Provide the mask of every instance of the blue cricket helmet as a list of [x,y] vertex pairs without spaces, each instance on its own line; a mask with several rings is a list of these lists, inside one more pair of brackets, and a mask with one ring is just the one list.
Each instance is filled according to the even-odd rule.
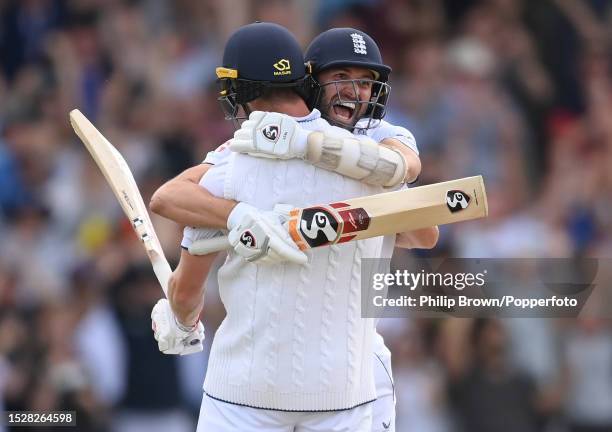
[[[222,67],[217,69],[218,77],[222,78],[227,77],[224,72],[229,70],[235,72],[235,77],[231,72],[229,77],[274,83],[284,83],[302,79],[306,74],[301,47],[295,37],[289,30],[282,26],[274,23],[258,22],[241,27],[232,34],[226,44],[224,51]],[[220,69],[222,77],[218,75]]]
[[366,68],[375,72],[377,81],[387,82],[392,68],[383,63],[380,51],[376,43],[368,34],[353,28],[333,28],[322,33],[313,40],[307,49],[304,57],[306,62],[310,64],[312,71],[315,75],[324,70],[334,67],[350,66]]
[[[391,87],[387,84],[392,68],[383,63],[380,50],[375,41],[367,34],[360,30],[352,28],[333,28],[322,33],[315,38],[308,47],[305,54],[305,60],[315,78],[321,72],[331,68],[350,67],[364,68],[373,71],[375,76],[372,89],[372,99],[367,102],[368,106],[365,116],[377,120],[383,118],[386,112],[386,105]],[[308,102],[310,108],[319,108],[325,117],[324,107],[319,106],[321,92],[313,92]],[[335,84],[331,83],[322,83],[322,86]]]
[[282,26],[274,23],[257,22],[242,27],[232,34],[226,44],[224,51],[222,66],[216,69],[216,73],[221,85],[220,101],[228,119],[236,120],[239,107],[263,95],[266,88],[293,88],[303,99],[307,98],[314,84],[311,78],[307,75],[301,48],[295,37],[289,30]]

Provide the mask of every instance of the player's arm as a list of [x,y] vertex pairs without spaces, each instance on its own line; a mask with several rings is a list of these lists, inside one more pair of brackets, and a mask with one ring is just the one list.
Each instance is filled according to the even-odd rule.
[[[234,251],[248,261],[262,264],[288,261],[301,264],[307,261],[306,255],[299,250],[283,226],[286,216],[282,211],[262,211],[249,204],[221,198],[228,164],[223,160],[232,153],[228,150],[222,150],[223,155],[214,159],[219,163],[205,167],[196,167],[189,169],[160,188],[152,198],[151,207],[162,215],[186,226],[185,233],[197,240],[210,239],[220,234],[219,229],[229,230],[228,238]],[[183,244],[185,248],[190,244]],[[187,241],[192,242],[193,238]]]
[[216,255],[215,253],[199,256],[191,256],[187,250],[194,241],[214,237],[219,232],[215,228],[203,228],[185,227],[183,231],[181,258],[177,267],[169,278],[167,299],[162,299],[157,302],[152,311],[151,315],[153,332],[160,351],[166,354],[178,354],[183,355],[201,351],[203,347],[204,329],[199,317],[204,303],[205,281]]
[[421,164],[417,145],[413,134],[406,128],[392,124],[381,119],[379,124],[371,130],[371,137],[382,145],[393,149],[398,152],[403,156],[406,163],[406,170],[404,178],[404,182],[411,183],[417,179],[421,171]]
[[[414,137],[407,129],[392,125],[383,121],[376,134],[384,137],[380,144],[394,149],[402,154],[406,162],[406,170],[404,178],[404,182],[409,183],[415,182],[421,171],[422,167]],[[437,244],[439,237],[439,230],[437,226],[396,234],[396,247],[410,249],[432,249]]]
[[173,273],[169,281],[169,286],[168,299],[178,322],[184,326],[189,327],[193,327],[198,321],[204,302],[205,281],[216,254],[212,254],[201,256],[192,256],[185,249],[181,253],[179,264]]
[[380,142],[381,145],[396,151],[403,156],[405,164],[405,171],[403,181],[406,183],[411,183],[415,181],[420,174],[422,166],[418,154],[411,148],[407,146],[397,138],[386,138]]
[[215,234],[216,229],[198,229],[187,227],[182,242],[185,248],[181,254],[179,264],[171,276],[168,283],[168,298],[159,300],[154,307],[151,314],[152,326],[159,350],[166,354],[176,354],[185,355],[203,350],[204,328],[199,318],[204,302],[205,281],[216,254],[211,254],[200,256],[190,256],[185,247],[198,238],[207,237]]
[[437,226],[434,226],[406,232],[400,233],[396,235],[396,247],[410,249],[432,249],[437,244],[439,237],[439,230]]
[[238,202],[214,196],[205,188],[199,185],[200,180],[212,165],[204,163],[188,169],[164,184],[153,194],[149,204],[151,211],[185,226],[205,227],[222,229],[226,229],[228,217]]
[[318,167],[373,185],[388,187],[393,187],[402,183],[406,175],[408,165],[402,153],[391,146],[383,146],[368,136],[356,136],[341,128],[332,127],[323,131],[310,131],[302,129],[294,119],[284,114],[269,112],[254,111],[235,133],[230,145],[232,151],[250,154],[254,156],[281,159],[300,158]]

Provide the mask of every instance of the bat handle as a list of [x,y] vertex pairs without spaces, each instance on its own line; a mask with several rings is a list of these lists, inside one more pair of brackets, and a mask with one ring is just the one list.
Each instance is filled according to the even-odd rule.
[[172,270],[170,266],[165,257],[153,252],[149,254],[154,272],[163,290],[166,297],[168,297],[168,286],[170,277],[172,274]]
[[192,244],[188,249],[190,254],[195,255],[204,255],[229,249],[231,248],[231,246],[227,237],[228,236],[223,236],[210,239],[196,240]]

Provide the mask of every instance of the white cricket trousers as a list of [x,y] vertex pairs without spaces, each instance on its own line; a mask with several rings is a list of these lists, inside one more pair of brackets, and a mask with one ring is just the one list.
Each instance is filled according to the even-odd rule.
[[396,415],[395,408],[395,401],[394,386],[391,369],[391,358],[388,356],[379,356],[375,354],[374,365],[374,371],[377,399],[372,402],[372,423],[371,432],[395,432],[395,419]]
[[220,401],[204,394],[197,427],[197,432],[370,432],[372,423],[371,402],[348,410],[328,412],[289,412],[254,408],[237,405]]

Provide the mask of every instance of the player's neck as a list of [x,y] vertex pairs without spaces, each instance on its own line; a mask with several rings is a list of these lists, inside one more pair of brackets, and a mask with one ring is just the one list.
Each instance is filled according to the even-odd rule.
[[263,100],[255,100],[250,104],[252,110],[277,112],[289,115],[293,117],[302,117],[307,116],[310,112],[304,101],[300,97],[287,99]]

